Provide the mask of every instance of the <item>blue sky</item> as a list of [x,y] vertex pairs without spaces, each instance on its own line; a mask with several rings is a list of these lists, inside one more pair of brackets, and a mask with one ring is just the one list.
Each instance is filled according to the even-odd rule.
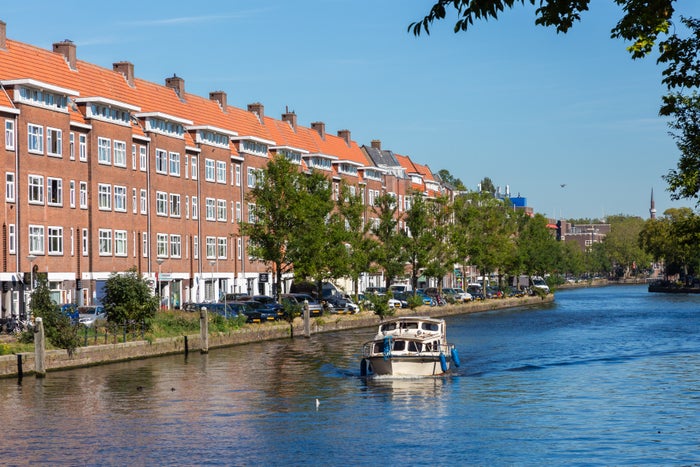
[[[446,168],[473,190],[484,177],[490,177],[495,185],[525,197],[536,212],[559,218],[601,217],[619,213],[647,217],[652,187],[659,214],[669,207],[694,206],[691,201],[672,202],[661,177],[676,166],[679,153],[658,110],[663,89],[655,59],[631,61],[622,42],[608,38],[621,13],[611,0],[594,0],[592,8],[566,36],[534,25],[534,7],[520,6],[504,12],[500,20],[478,23],[472,32],[453,34],[454,17],[432,27],[430,36],[413,37],[406,26],[428,13],[432,0],[254,0],[145,2],[128,0],[116,2],[34,0],[31,8],[19,1],[3,5],[0,18],[7,23],[7,37],[48,49],[57,41],[69,39],[76,43],[79,58],[108,68],[124,59],[134,63],[137,77],[160,83],[175,73],[185,79],[187,91],[204,96],[215,90],[227,91],[229,104],[243,108],[256,101],[265,104],[265,114],[279,118],[286,108],[295,111],[302,126],[322,120],[330,132],[348,128],[359,145],[379,139],[384,147],[428,166],[435,172]],[[700,17],[700,1],[677,0],[677,12]]]

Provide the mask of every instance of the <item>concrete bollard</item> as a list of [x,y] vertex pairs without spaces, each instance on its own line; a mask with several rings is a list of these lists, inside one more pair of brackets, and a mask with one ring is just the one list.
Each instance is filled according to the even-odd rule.
[[208,315],[206,307],[202,307],[200,310],[200,325],[201,347],[201,353],[204,354],[208,353]]
[[310,313],[308,300],[304,300],[303,309],[304,331],[304,336],[308,338],[309,338],[311,333],[310,330]]
[[45,366],[45,360],[46,348],[44,328],[42,318],[38,317],[35,320],[34,334],[35,352],[35,373],[37,378],[45,377],[46,373]]

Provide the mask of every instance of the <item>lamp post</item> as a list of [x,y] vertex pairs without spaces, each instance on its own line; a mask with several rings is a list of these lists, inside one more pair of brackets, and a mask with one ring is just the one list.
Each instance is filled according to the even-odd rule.
[[[30,298],[33,291],[34,287],[33,263],[37,257],[34,255],[30,253],[27,257],[28,260],[30,264]],[[25,299],[25,311],[24,309],[25,316],[19,318],[27,319],[28,315],[26,311],[26,306],[27,302]]]
[[159,267],[158,272],[157,284],[159,301],[159,310],[162,310],[162,301],[161,280],[161,267],[163,263],[166,260],[163,258],[158,258],[156,261]]

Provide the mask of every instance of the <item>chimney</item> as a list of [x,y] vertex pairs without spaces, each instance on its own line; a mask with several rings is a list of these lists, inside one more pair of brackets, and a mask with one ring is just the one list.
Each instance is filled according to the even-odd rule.
[[119,62],[113,63],[113,71],[117,72],[122,74],[130,87],[134,87],[134,65],[128,61]]
[[0,49],[6,49],[6,23],[0,20]]
[[314,122],[312,123],[311,124],[311,128],[317,131],[321,137],[321,138],[325,138],[325,123],[321,122]]
[[165,80],[165,86],[173,89],[181,100],[184,100],[185,90],[185,82],[183,78],[179,77],[174,73],[173,77],[167,78]]
[[260,123],[264,123],[264,105],[261,103],[257,102],[257,103],[248,104],[247,109],[248,111],[253,113],[256,114],[260,122]]
[[71,70],[76,70],[77,57],[76,50],[76,45],[72,41],[68,40],[64,40],[64,41],[53,44],[53,52],[61,53],[64,57],[68,64]]
[[297,117],[294,111],[290,112],[289,112],[287,107],[285,114],[282,114],[282,121],[288,122],[292,127],[294,129],[296,129],[297,125]]
[[337,133],[339,137],[343,138],[348,146],[352,145],[351,144],[351,134],[350,130],[345,129],[343,130],[339,130]]
[[371,143],[371,147],[374,149],[381,150],[381,140],[372,140]]
[[209,93],[209,99],[218,102],[223,111],[226,112],[227,108],[227,96],[226,92],[222,91],[214,91]]

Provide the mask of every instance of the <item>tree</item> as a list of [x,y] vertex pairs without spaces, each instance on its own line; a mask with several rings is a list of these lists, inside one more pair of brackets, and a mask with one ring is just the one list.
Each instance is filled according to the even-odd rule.
[[359,194],[352,195],[348,186],[342,185],[341,194],[337,204],[337,210],[345,226],[343,241],[346,247],[344,253],[344,272],[352,279],[357,301],[357,293],[359,289],[359,279],[361,274],[371,270],[371,261],[373,253],[377,246],[376,240],[369,235],[370,224],[364,220],[365,206]]
[[447,169],[440,169],[437,174],[441,181],[452,186],[457,190],[462,191],[466,191],[466,187],[462,181],[458,178],[454,177]]
[[[62,313],[60,307],[51,300],[46,274],[41,273],[37,275],[37,286],[32,292],[30,305],[33,315],[42,319],[46,337],[51,344],[56,347],[66,349],[69,355],[72,355],[75,349],[80,346],[80,339],[78,335],[78,327],[77,323],[73,323],[68,315]],[[26,334],[31,336],[33,340],[33,330],[29,330]]]
[[523,260],[524,272],[531,276],[536,275],[544,277],[555,265],[560,252],[560,248],[550,229],[547,227],[548,221],[542,214],[537,214],[528,221],[518,237],[517,241],[521,254]]
[[654,261],[664,261],[666,275],[674,275],[682,272],[686,275],[697,271],[700,258],[700,241],[698,237],[700,218],[688,208],[673,208],[665,211],[664,216],[657,219],[649,219],[644,223],[639,236],[639,244],[642,249],[653,257]]
[[638,265],[646,267],[650,262],[650,256],[644,252],[640,246],[638,241],[644,222],[641,218],[630,216],[610,216],[609,221],[612,229],[603,241],[609,258],[618,268],[617,276],[627,277],[631,274],[636,274]]
[[489,177],[484,177],[486,178],[483,178],[480,184],[480,192],[489,194],[492,196],[494,196],[496,192],[496,189],[492,181]]
[[439,291],[442,291],[442,283],[445,275],[452,271],[457,257],[454,246],[449,240],[452,232],[452,206],[449,199],[445,196],[439,196],[435,199],[431,200],[428,205],[428,209],[430,225],[430,235],[431,241],[428,247],[428,260],[425,272],[427,276],[436,278]]
[[414,293],[418,287],[418,279],[420,272],[427,264],[429,257],[429,251],[434,250],[433,245],[435,241],[429,218],[428,207],[425,198],[422,193],[415,192],[411,196],[411,206],[406,212],[406,225],[408,229],[408,236],[406,240],[406,252],[411,270],[411,281],[412,289]]
[[288,255],[288,247],[295,234],[306,220],[299,216],[298,208],[301,204],[300,175],[296,166],[283,156],[275,156],[268,163],[266,169],[258,175],[256,185],[247,193],[247,200],[253,204],[251,213],[255,221],[241,224],[241,233],[249,238],[250,243],[249,254],[260,261],[271,263],[276,276],[275,285],[275,298],[279,298],[281,292],[282,276],[293,269],[293,261]]
[[375,199],[375,203],[373,209],[379,220],[377,224],[372,228],[372,232],[378,240],[379,244],[375,251],[374,259],[385,272],[385,285],[388,290],[391,283],[394,278],[404,273],[405,268],[406,256],[404,248],[407,237],[404,231],[398,229],[398,221],[396,217],[397,206],[395,197],[390,194],[386,193]]
[[119,326],[125,323],[133,327],[143,325],[150,328],[150,320],[154,317],[159,305],[159,298],[153,294],[147,281],[137,272],[137,268],[133,267],[124,273],[111,273],[105,284],[105,294],[102,301],[109,322]]
[[[622,17],[611,31],[611,37],[621,39],[628,43],[627,49],[633,59],[643,58],[651,54],[656,47],[659,55],[656,63],[665,65],[662,82],[668,88],[668,94],[662,98],[660,115],[671,117],[670,126],[681,155],[677,170],[672,170],[664,177],[675,199],[694,198],[700,203],[700,121],[700,103],[696,91],[700,84],[700,20],[680,15],[679,25],[675,21],[675,0],[613,0],[617,5],[621,6],[624,13]],[[591,0],[438,0],[423,19],[410,24],[407,29],[415,35],[430,34],[430,25],[446,18],[449,11],[457,12],[458,18],[454,26],[454,32],[467,31],[478,20],[496,19],[506,8],[511,9],[516,3],[537,5],[535,24],[556,29],[557,33],[566,33],[581,17],[581,13],[588,10]],[[694,7],[696,2],[686,2]]]

